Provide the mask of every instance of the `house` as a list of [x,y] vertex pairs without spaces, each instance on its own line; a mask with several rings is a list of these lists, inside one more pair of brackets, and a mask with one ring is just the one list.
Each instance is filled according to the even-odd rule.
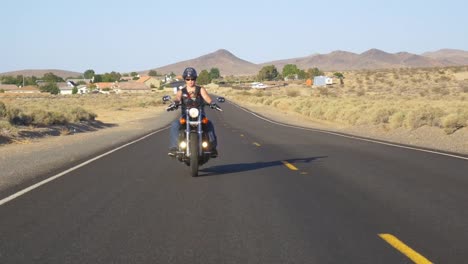
[[158,79],[151,76],[143,76],[138,80],[135,82],[143,83],[148,87],[152,87],[159,88],[161,85],[161,80]]
[[69,95],[71,95],[74,87],[74,84],[71,82],[59,82],[61,83],[56,83],[56,84],[60,91],[60,94]]
[[87,85],[80,85],[76,88],[78,88],[78,92],[76,93],[81,94],[85,94],[89,93],[89,89],[88,89]]
[[315,76],[313,81],[313,85],[316,86],[324,86],[333,84],[333,79],[329,77],[325,76]]
[[71,78],[64,80],[67,82],[72,82],[75,86],[79,84],[77,83],[84,82],[86,84],[88,84],[92,82],[92,79],[78,78]]
[[143,83],[139,82],[120,82],[122,83],[118,83],[114,89],[116,93],[151,93],[152,89],[147,86]]
[[95,87],[96,85],[96,91],[100,91],[98,92],[103,93],[108,94],[117,87],[117,84],[113,82],[97,82],[99,83],[94,83]]

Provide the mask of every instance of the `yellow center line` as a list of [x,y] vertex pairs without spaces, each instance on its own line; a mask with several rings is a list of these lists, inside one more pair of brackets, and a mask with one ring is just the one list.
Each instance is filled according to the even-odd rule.
[[283,164],[290,169],[295,171],[299,169],[297,168],[293,165],[286,161],[282,161]]
[[380,237],[396,249],[405,255],[417,264],[428,264],[433,263],[430,261],[420,254],[412,249],[397,238],[394,236],[390,234],[379,234]]
[[253,144],[259,147],[261,146],[259,143],[255,142],[253,142]]

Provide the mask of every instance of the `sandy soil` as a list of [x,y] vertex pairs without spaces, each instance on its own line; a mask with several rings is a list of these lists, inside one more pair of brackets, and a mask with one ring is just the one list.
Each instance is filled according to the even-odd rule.
[[279,111],[275,108],[266,106],[260,106],[249,104],[242,104],[242,106],[273,120],[288,124],[331,131],[348,134],[402,144],[462,154],[468,155],[468,128],[463,128],[456,131],[452,134],[448,135],[441,129],[433,127],[422,127],[414,130],[400,129],[389,130],[381,126],[347,126],[334,123],[322,122],[313,121],[299,114],[292,112]]

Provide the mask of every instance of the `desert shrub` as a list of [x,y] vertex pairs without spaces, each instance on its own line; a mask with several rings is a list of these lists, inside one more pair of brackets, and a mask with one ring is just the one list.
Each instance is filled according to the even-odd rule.
[[442,127],[447,134],[450,134],[463,127],[467,126],[467,124],[468,118],[467,120],[468,115],[462,115],[458,113],[452,113],[442,118],[442,119],[441,123]]
[[356,95],[359,96],[364,96],[366,93],[364,89],[361,88],[357,90]]
[[461,91],[465,93],[468,93],[468,82],[464,83],[461,83],[459,86]]
[[70,122],[86,121],[90,120],[94,120],[97,116],[96,114],[88,111],[80,107],[76,107],[72,109],[71,110],[68,115],[68,120],[72,121]]
[[0,136],[8,137],[17,136],[18,132],[18,129],[11,124],[11,123],[6,120],[0,120]]
[[318,89],[320,97],[321,96],[325,96],[325,97],[329,95],[329,91],[328,88],[323,87],[319,87]]
[[389,120],[390,118],[396,110],[395,109],[379,108],[371,113],[370,118],[370,122],[373,124],[378,124],[389,123]]
[[18,125],[27,125],[31,124],[32,118],[21,110],[21,109],[14,107],[10,107],[12,108],[8,108],[6,117],[11,124]]
[[439,86],[437,86],[432,88],[432,92],[436,93],[437,94],[444,95],[448,95],[450,92],[447,88]]
[[390,116],[388,121],[390,128],[395,129],[401,127],[402,127],[405,118],[405,114],[403,112],[399,111],[394,113]]
[[266,105],[271,105],[273,102],[274,101],[273,98],[269,98],[265,100],[263,104]]
[[286,95],[290,97],[296,97],[300,95],[300,92],[297,90],[292,90],[288,89],[286,92]]
[[6,117],[7,111],[6,107],[4,103],[0,101],[0,118],[2,118]]
[[66,124],[67,120],[64,114],[57,112],[47,111],[40,109],[42,110],[37,110],[32,113],[31,116],[32,117],[31,124],[38,125],[42,125],[46,126],[49,125],[53,125]]
[[439,126],[441,117],[444,116],[444,112],[441,108],[429,106],[426,105],[417,109],[409,111],[404,121],[404,125],[405,127],[413,129],[421,127],[425,125],[432,126]]

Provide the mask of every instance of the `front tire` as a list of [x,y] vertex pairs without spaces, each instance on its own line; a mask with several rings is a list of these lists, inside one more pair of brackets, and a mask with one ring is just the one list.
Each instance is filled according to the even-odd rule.
[[194,133],[190,133],[190,159],[190,166],[191,176],[194,177],[198,176],[199,158],[199,141],[198,134]]

